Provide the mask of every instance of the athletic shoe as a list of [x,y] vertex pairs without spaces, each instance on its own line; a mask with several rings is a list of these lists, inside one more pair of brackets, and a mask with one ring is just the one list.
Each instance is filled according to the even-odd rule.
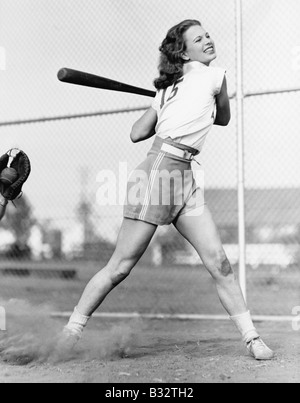
[[275,357],[275,353],[266,345],[260,337],[255,339],[254,339],[248,343],[247,344],[247,348],[251,355],[253,357],[257,360],[271,360]]
[[73,332],[69,329],[65,327],[61,335],[59,336],[57,344],[55,348],[54,355],[57,359],[64,359],[69,357],[73,352],[76,346],[80,340],[81,339],[81,335],[77,332]]

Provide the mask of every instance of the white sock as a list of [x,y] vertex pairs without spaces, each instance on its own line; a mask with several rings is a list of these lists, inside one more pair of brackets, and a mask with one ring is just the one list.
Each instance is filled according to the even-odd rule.
[[82,315],[77,309],[77,307],[75,307],[73,314],[72,314],[68,323],[65,329],[70,331],[78,336],[82,336],[83,331],[87,324],[90,318],[90,317]]
[[236,326],[239,331],[241,334],[245,343],[248,343],[255,339],[259,337],[259,335],[253,323],[250,312],[249,311],[245,313],[237,316],[231,317],[230,318]]

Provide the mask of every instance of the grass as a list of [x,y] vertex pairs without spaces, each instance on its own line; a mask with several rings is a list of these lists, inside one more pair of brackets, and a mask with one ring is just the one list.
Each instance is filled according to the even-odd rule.
[[[101,310],[107,312],[171,313],[214,314],[224,314],[223,310],[218,299],[213,281],[205,270],[189,266],[157,267],[140,264],[134,270],[129,278],[112,292],[102,306]],[[98,264],[92,263],[59,265],[60,270],[55,271],[53,264],[49,265],[45,263],[36,267],[37,271],[32,270],[31,275],[20,276],[16,275],[0,275],[0,300],[17,299],[22,299],[35,304],[50,304],[54,310],[65,311],[72,310],[79,298],[87,282],[98,271]],[[292,309],[296,306],[300,306],[300,271],[296,268],[284,271],[273,268],[262,268],[256,270],[248,269],[248,303],[252,313],[256,315],[291,315]],[[61,278],[61,271],[76,269],[77,275],[75,279],[67,279]],[[43,271],[49,275],[41,276]]]

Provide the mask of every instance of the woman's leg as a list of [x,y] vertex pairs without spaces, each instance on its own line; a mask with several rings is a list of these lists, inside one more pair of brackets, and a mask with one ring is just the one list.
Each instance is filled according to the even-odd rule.
[[80,300],[71,317],[66,329],[80,336],[89,319],[94,312],[101,304],[109,293],[129,275],[131,271],[140,259],[146,250],[157,228],[157,226],[144,222],[125,218],[122,225],[118,238],[116,249],[108,264],[97,274],[93,277],[86,287]]
[[220,236],[209,210],[205,205],[203,215],[195,217],[185,216],[180,216],[175,226],[180,233],[189,241],[196,250],[205,266],[212,276],[215,281],[219,297],[222,304],[230,316],[237,316],[247,311],[246,304],[238,281],[227,258],[221,242]]
[[[207,206],[205,206],[203,213],[196,217],[182,215],[178,219],[175,225],[177,229],[191,244],[196,250],[205,266],[212,276],[215,282],[219,297],[222,304],[241,333],[245,342],[247,343],[250,351],[255,358],[264,359],[269,359],[273,357],[273,352],[267,348],[261,340],[253,324],[250,314],[248,310],[237,278],[229,262],[222,245],[219,233]],[[252,351],[254,340],[258,340],[259,352]]]

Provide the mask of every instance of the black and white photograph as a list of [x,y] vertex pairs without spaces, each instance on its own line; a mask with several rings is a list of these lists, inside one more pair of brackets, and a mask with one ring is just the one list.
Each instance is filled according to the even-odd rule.
[[99,398],[128,398],[132,401],[153,398],[201,398],[200,384],[299,384],[300,378],[300,1],[294,0],[0,0],[0,384],[25,384],[99,384]]

